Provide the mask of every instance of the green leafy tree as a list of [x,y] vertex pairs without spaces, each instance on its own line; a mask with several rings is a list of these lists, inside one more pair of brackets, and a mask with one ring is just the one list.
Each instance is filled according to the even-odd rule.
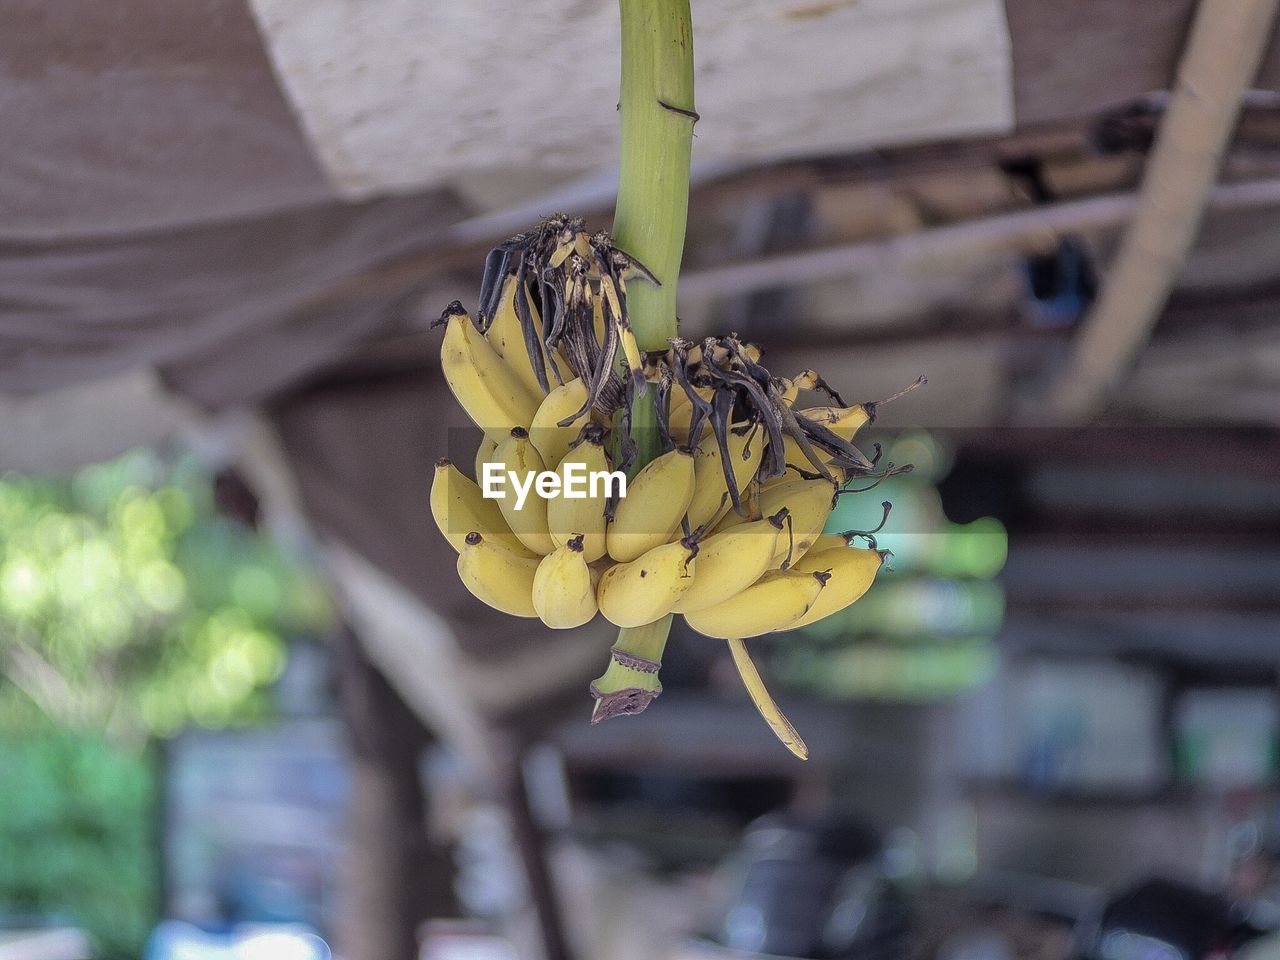
[[149,755],[119,749],[98,736],[53,729],[46,725],[32,727],[21,737],[13,728],[0,735],[0,755],[5,783],[0,818],[0,906],[19,915],[60,916],[92,933],[99,955],[110,960],[136,958],[154,920],[158,894],[155,841],[153,830],[155,804],[153,767]]
[[263,692],[284,667],[284,636],[321,630],[329,612],[316,580],[260,537],[212,511],[212,488],[206,475],[188,461],[169,466],[153,453],[139,452],[110,463],[86,468],[71,478],[44,479],[10,476],[0,481],[0,667],[7,682],[0,689],[0,712],[32,708],[66,728],[104,731],[118,744],[141,746],[149,736],[168,736],[191,723],[217,727],[263,715]]
[[106,956],[135,956],[154,909],[153,839],[149,838],[153,791],[147,746],[192,724],[218,728],[268,717],[268,689],[284,668],[286,638],[322,632],[331,614],[323,591],[314,576],[263,538],[214,512],[210,478],[191,461],[167,462],[153,452],[141,451],[61,478],[0,477],[0,761],[4,782],[0,818],[0,907],[28,911],[64,910],[93,932]]

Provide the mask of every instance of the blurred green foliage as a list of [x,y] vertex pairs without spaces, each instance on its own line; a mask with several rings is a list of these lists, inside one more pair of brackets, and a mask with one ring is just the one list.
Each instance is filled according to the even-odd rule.
[[154,775],[148,745],[192,725],[218,727],[264,720],[270,715],[269,687],[284,670],[286,638],[315,636],[327,629],[332,615],[324,590],[313,573],[254,532],[214,512],[211,477],[192,460],[167,461],[151,451],[138,451],[65,477],[0,476],[0,771],[0,910],[63,914],[90,931],[105,957],[138,956],[155,909]]
[[150,736],[169,736],[190,723],[218,727],[263,716],[267,705],[262,693],[284,668],[284,637],[321,632],[330,617],[326,598],[315,578],[261,537],[213,511],[210,478],[190,460],[169,464],[152,452],[138,451],[112,462],[89,467],[68,478],[0,477],[0,672],[0,725],[33,707],[63,727],[106,732],[116,743],[140,745]]
[[47,728],[21,736],[0,733],[0,757],[3,761],[5,786],[0,811],[0,903],[11,913],[42,918],[58,915],[90,932],[101,960],[136,960],[154,919],[158,896],[155,842],[149,834],[154,822],[154,770],[149,754],[124,751],[99,737]]
[[[914,464],[912,472],[894,476],[864,493],[841,497],[826,526],[826,533],[875,529],[884,518],[884,527],[873,534],[875,544],[893,553],[865,597],[844,610],[778,640],[770,662],[775,675],[788,687],[834,698],[925,703],[951,697],[985,684],[995,673],[1000,658],[994,640],[1004,621],[1005,596],[997,577],[1008,559],[1008,534],[998,518],[983,517],[964,524],[952,522],[945,514],[937,484],[951,470],[951,455],[944,445],[926,431],[912,430],[887,439],[884,461]],[[886,519],[883,512],[885,500],[893,505]],[[866,538],[855,538],[855,546],[867,546]]]

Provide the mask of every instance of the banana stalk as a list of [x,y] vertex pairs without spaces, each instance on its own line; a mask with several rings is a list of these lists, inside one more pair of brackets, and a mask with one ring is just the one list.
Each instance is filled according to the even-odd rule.
[[590,690],[595,701],[590,723],[595,724],[616,716],[634,715],[643,711],[663,690],[658,675],[673,616],[669,614],[660,620],[640,627],[620,629],[618,642],[612,647],[610,663],[605,673],[591,684]]
[[[613,233],[616,243],[646,266],[657,277],[658,285],[638,278],[626,290],[630,320],[640,350],[665,350],[668,339],[676,336],[676,292],[685,239],[693,126],[695,122],[692,29],[689,0],[619,0],[621,17],[621,164]],[[595,703],[591,722],[642,711],[661,691],[658,672],[672,619],[669,615],[649,625],[620,629],[607,671],[590,686]],[[660,454],[654,399],[659,392],[651,387],[634,409],[632,431],[638,452],[637,469]]]

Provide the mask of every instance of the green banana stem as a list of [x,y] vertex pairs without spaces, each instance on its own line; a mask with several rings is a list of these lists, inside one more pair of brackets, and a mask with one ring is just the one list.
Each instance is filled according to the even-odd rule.
[[692,31],[689,0],[621,0],[621,163],[613,233],[617,246],[643,263],[660,280],[660,286],[637,280],[627,287],[627,310],[639,345],[642,351],[666,350],[668,338],[676,336],[676,294],[686,232],[692,138],[694,124]]
[[[636,279],[627,286],[627,311],[641,351],[666,350],[668,340],[677,335],[676,294],[686,232],[693,127],[695,123],[692,28],[689,0],[619,0],[621,17],[621,163],[613,235],[617,245],[653,272],[659,285]],[[591,722],[642,711],[662,690],[657,674],[672,620],[670,615],[650,625],[620,629],[607,671],[590,686],[596,701]],[[660,454],[656,424],[655,389],[636,399],[632,412],[632,435],[639,451],[637,469]]]
[[673,617],[669,614],[659,621],[639,627],[620,629],[618,640],[612,648],[609,666],[604,674],[591,684],[591,693],[595,700],[591,721],[593,725],[615,716],[632,715],[642,712],[662,691],[658,672]]

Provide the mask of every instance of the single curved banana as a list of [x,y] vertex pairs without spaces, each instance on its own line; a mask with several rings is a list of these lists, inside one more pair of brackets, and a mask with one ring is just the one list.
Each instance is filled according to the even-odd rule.
[[615,564],[604,572],[597,587],[597,599],[601,613],[612,623],[621,627],[636,627],[651,623],[668,614],[694,581],[697,569],[696,550],[678,540],[655,547],[633,561]]
[[[573,442],[590,418],[590,409],[583,410],[588,397],[588,388],[580,378],[574,378],[552,389],[543,400],[534,417],[530,429],[530,439],[546,464],[551,465],[559,464],[564,458]],[[561,422],[579,412],[583,409],[582,415],[562,427]]]
[[[553,497],[547,503],[547,527],[552,540],[557,547],[566,545],[571,538],[581,534],[584,539],[583,555],[587,563],[594,563],[606,554],[606,523],[607,491],[601,482],[597,487],[595,496],[581,498]],[[566,454],[556,468],[563,491],[571,467],[582,476],[588,477],[611,469],[603,445],[604,430],[593,423],[583,431],[581,441]]]
[[627,562],[637,559],[648,551],[671,540],[686,513],[694,492],[694,458],[688,451],[678,448],[660,456],[645,466],[627,485],[627,495],[620,500],[613,519],[607,530],[607,548],[609,555],[619,562]]
[[[705,524],[714,522],[734,508],[728,494],[721,450],[714,434],[708,433],[701,441],[694,454],[694,491],[687,512],[690,528],[695,530]],[[735,482],[741,498],[745,497],[747,487],[759,467],[765,449],[765,439],[759,430],[751,430],[740,436],[730,429],[727,440]]]
[[465,475],[448,459],[440,459],[436,464],[430,497],[432,515],[438,527],[455,551],[462,551],[467,533],[479,531],[500,545],[518,554],[531,554],[510,531],[495,500],[484,498],[478,485]]
[[867,404],[859,404],[847,407],[823,406],[800,409],[797,413],[820,424],[850,443],[859,430],[872,419],[872,406]]
[[816,601],[800,619],[788,625],[788,629],[799,628],[822,619],[851,605],[866,593],[884,563],[886,552],[869,549],[842,546],[818,552],[810,551],[794,566],[797,572],[824,572],[830,574],[830,579]]
[[808,480],[799,479],[762,491],[760,498],[760,508],[765,516],[771,516],[784,507],[789,510],[789,526],[784,529],[778,540],[773,559],[773,567],[789,560],[791,567],[808,551],[821,534],[835,503],[835,486],[823,479]]
[[765,573],[757,582],[719,604],[685,615],[687,622],[692,629],[709,637],[743,639],[786,628],[803,616],[817,600],[823,589],[823,574],[784,570]]
[[583,538],[580,534],[545,556],[539,564],[533,580],[532,599],[534,609],[545,625],[554,629],[571,629],[589,622],[597,612],[595,576],[583,556]]
[[779,476],[771,478],[762,484],[762,490],[769,490],[782,484],[804,479],[806,474],[812,476],[817,472],[815,467],[794,439],[789,435],[783,437],[784,451],[783,455],[785,467],[784,472]]
[[685,614],[716,605],[738,594],[759,579],[770,567],[779,536],[784,528],[784,511],[776,516],[738,525],[722,533],[710,536],[699,544],[698,563],[693,583],[674,606],[672,612]]
[[[524,337],[523,329],[515,306],[516,278],[513,274],[504,280],[500,302],[486,335],[489,344],[528,389],[536,396],[542,396],[544,392],[537,379]],[[542,321],[533,303],[527,302],[540,343],[543,335]],[[559,382],[554,368],[544,355],[545,372],[550,386]]]
[[524,556],[514,553],[474,530],[466,535],[457,563],[458,577],[475,597],[493,608],[513,616],[532,618],[537,616],[532,597],[534,578],[542,558]]
[[539,555],[550,554],[556,547],[548,531],[548,501],[535,489],[535,481],[546,469],[541,457],[531,443],[527,430],[517,426],[496,448],[493,459],[502,469],[504,474],[503,495],[496,501],[508,527],[527,549]]
[[529,428],[542,396],[530,391],[476,329],[471,319],[461,307],[454,304],[446,312],[447,327],[441,351],[441,359],[444,375],[456,399],[471,419],[495,442],[500,442],[514,426]]

